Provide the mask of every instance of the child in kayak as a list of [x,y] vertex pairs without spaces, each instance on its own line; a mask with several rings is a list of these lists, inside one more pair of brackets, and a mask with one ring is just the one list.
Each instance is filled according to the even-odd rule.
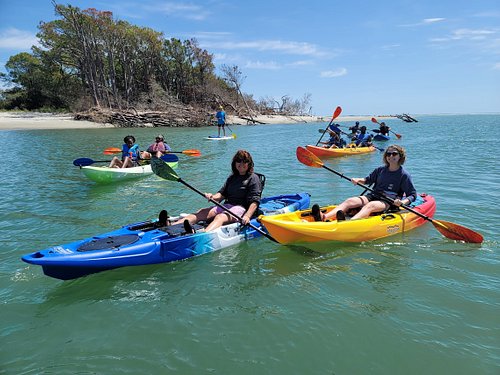
[[115,156],[111,161],[109,165],[110,168],[128,168],[138,166],[138,162],[140,158],[140,154],[139,145],[135,144],[135,137],[131,135],[127,135],[124,139],[124,143],[122,146],[122,158],[120,159]]
[[164,137],[162,134],[158,134],[155,139],[155,142],[148,146],[147,151],[142,152],[141,155],[142,159],[151,159],[152,154],[158,158],[159,158],[164,154],[170,151],[172,151],[171,150],[170,146],[166,143],[164,141]]
[[[340,204],[327,214],[323,214],[317,204],[312,206],[312,214],[316,221],[325,221],[333,217],[340,221],[345,220],[345,213],[352,209],[361,208],[351,219],[356,219],[367,218],[373,213],[383,212],[394,206],[398,207],[403,204],[408,205],[415,201],[417,193],[412,181],[411,175],[402,167],[406,158],[406,152],[403,147],[396,145],[390,145],[384,153],[383,158],[384,165],[379,167],[374,170],[365,178],[352,178],[351,181],[355,186],[359,183],[368,185],[374,184],[373,188],[374,192],[366,195],[351,197]],[[383,197],[392,198],[394,202],[390,203],[383,199]]]

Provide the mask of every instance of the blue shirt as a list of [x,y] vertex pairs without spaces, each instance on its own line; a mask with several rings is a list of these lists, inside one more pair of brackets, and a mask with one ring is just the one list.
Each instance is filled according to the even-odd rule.
[[390,171],[387,166],[381,166],[372,171],[365,179],[365,183],[368,185],[374,183],[373,189],[375,193],[381,195],[394,199],[399,198],[399,199],[408,198],[410,202],[416,201],[417,193],[413,184],[412,179],[409,173],[401,167],[396,171]]
[[334,124],[330,124],[332,125],[329,125],[329,129],[334,132],[340,135],[342,133],[341,129]]
[[218,125],[224,125],[225,123],[225,112],[221,110],[216,113],[216,117],[218,121]]

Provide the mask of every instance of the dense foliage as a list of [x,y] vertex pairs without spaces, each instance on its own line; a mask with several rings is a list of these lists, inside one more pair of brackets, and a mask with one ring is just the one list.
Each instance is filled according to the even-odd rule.
[[261,99],[258,104],[251,96],[241,92],[242,74],[237,66],[222,66],[223,78],[216,75],[212,54],[199,47],[196,40],[165,39],[161,33],[148,28],[141,28],[119,20],[114,20],[111,12],[92,9],[81,10],[77,7],[54,4],[57,20],[40,23],[38,36],[41,47],[32,47],[32,53],[20,53],[11,57],[6,64],[6,73],[1,78],[10,84],[11,88],[4,91],[0,97],[0,106],[6,109],[43,109],[84,110],[92,107],[114,109],[145,109],[162,110],[170,104],[189,105],[198,108],[214,108],[221,104],[236,112],[247,112],[257,109],[261,112],[275,111],[277,106],[282,113],[295,114],[303,111],[309,100],[308,95],[301,101],[292,101],[285,95],[282,105],[276,106],[271,99]]

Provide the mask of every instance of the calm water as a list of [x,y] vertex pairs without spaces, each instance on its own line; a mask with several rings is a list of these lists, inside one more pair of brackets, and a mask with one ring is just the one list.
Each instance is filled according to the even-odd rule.
[[[179,183],[161,180],[153,176],[139,181],[101,187],[85,179],[71,161],[79,157],[107,158],[100,153],[105,147],[120,146],[123,137],[132,132],[142,147],[148,146],[158,129],[133,129],[0,131],[6,161],[0,165],[0,229],[1,233],[0,292],[0,374],[327,374],[500,374],[500,348],[499,161],[496,152],[498,141],[491,136],[499,127],[500,115],[468,116],[422,116],[419,123],[408,124],[396,119],[387,122],[403,137],[395,142],[408,148],[407,166],[419,191],[435,195],[438,206],[435,218],[458,223],[483,233],[486,241],[481,245],[455,243],[441,236],[430,223],[408,234],[374,242],[330,247],[327,255],[317,255],[275,244],[264,238],[183,262],[114,270],[67,282],[45,277],[39,267],[25,264],[19,259],[25,253],[102,233],[132,222],[156,217],[162,207],[172,213],[188,212],[206,204],[205,200]],[[295,146],[316,142],[325,123],[287,125],[231,126],[238,139],[219,143],[201,139],[216,129],[161,129],[173,149],[199,148],[204,156],[197,158],[182,156],[178,173],[185,181],[203,191],[215,192],[229,173],[230,158],[238,148],[248,149],[254,157],[258,171],[267,175],[266,195],[307,191],[318,204],[332,204],[361,190],[322,168],[308,168],[295,160]],[[381,162],[380,152],[375,154],[330,160],[326,165],[351,177],[363,177]]]

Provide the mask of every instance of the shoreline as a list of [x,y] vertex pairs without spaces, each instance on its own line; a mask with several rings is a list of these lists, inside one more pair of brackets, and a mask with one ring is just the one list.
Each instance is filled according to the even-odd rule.
[[[21,130],[38,130],[61,129],[100,129],[119,128],[109,123],[105,124],[82,120],[74,120],[74,115],[68,113],[64,114],[60,114],[33,112],[0,112],[0,131]],[[272,115],[260,115],[252,117],[259,124],[287,124],[308,123],[329,122],[332,116],[294,116]],[[334,120],[337,122],[366,121],[370,121],[372,116],[340,116]],[[227,115],[227,123],[229,126],[236,125],[249,125],[247,119],[231,115]],[[388,118],[392,118],[392,116],[376,116],[381,119]]]

